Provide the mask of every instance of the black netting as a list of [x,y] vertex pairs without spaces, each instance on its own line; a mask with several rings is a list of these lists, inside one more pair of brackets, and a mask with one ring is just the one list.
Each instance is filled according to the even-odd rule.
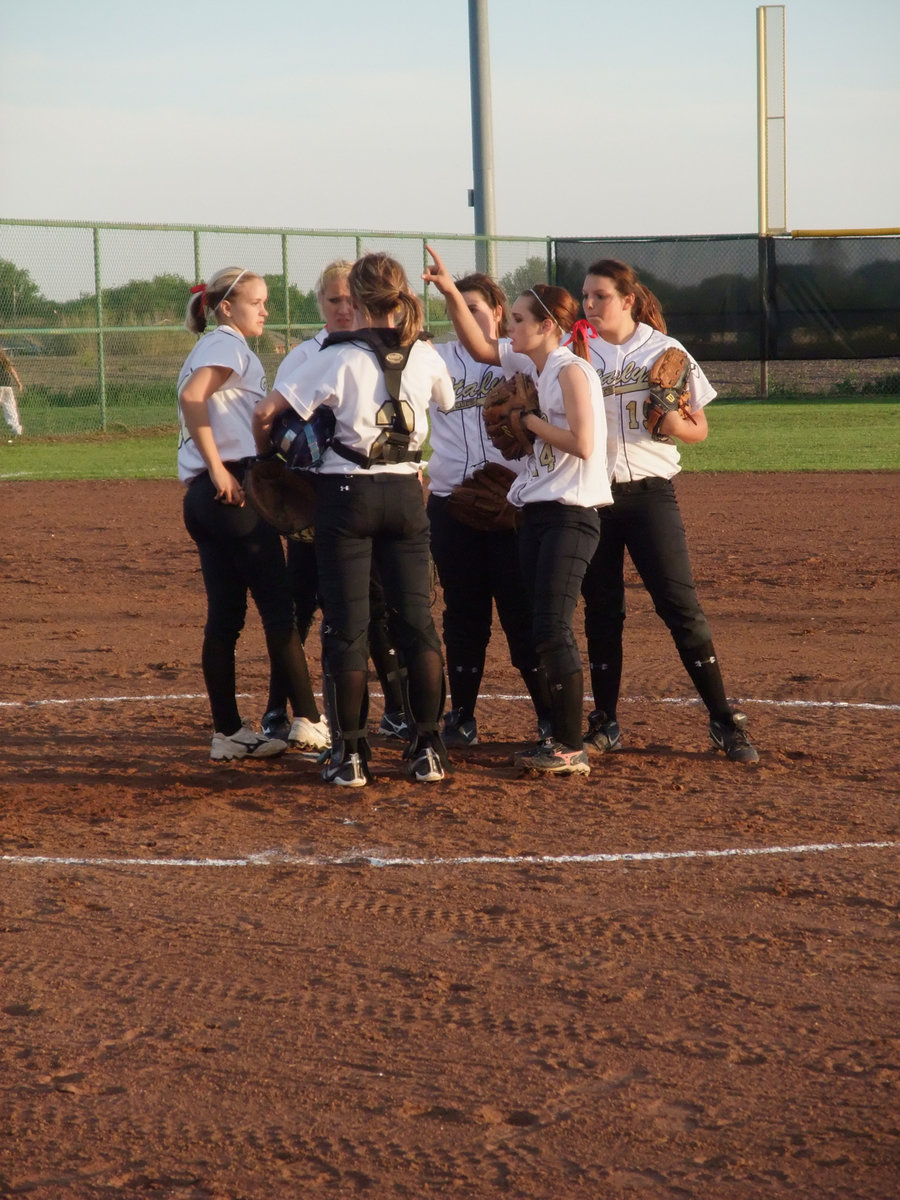
[[857,359],[897,357],[900,347],[900,237],[759,238],[749,235],[736,237],[585,240],[558,239],[555,243],[557,281],[579,297],[585,273],[592,263],[605,257],[626,261],[660,300],[670,329],[702,361]]
[[770,359],[856,359],[900,356],[900,237],[842,237],[827,238],[773,239],[774,259],[769,292],[771,308],[769,355]]

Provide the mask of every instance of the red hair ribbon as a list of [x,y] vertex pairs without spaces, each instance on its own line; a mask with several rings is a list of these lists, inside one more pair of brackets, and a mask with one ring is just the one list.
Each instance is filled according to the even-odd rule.
[[598,336],[590,322],[585,319],[579,319],[573,325],[569,339],[563,345],[570,345],[579,336],[586,341],[591,338],[594,338]]
[[190,288],[190,292],[192,295],[200,293],[203,301],[205,302],[206,288],[206,283],[200,283]]

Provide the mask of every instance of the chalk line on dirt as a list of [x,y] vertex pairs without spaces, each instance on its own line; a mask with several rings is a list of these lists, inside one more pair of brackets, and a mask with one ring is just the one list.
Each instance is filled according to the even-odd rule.
[[701,860],[893,849],[900,848],[900,841],[854,843],[818,843],[781,846],[700,849],[547,855],[472,855],[426,858],[391,856],[360,849],[337,855],[294,855],[277,849],[233,858],[157,858],[50,856],[44,855],[0,855],[0,864],[13,866],[151,867],[168,868],[232,868],[286,866],[321,868],[331,866],[408,867],[419,868],[494,865],[507,866],[530,865],[597,865],[685,860]]
[[[206,693],[165,693],[154,695],[126,696],[91,696],[53,699],[48,698],[26,701],[0,701],[0,708],[23,708],[96,704],[143,703],[207,701]],[[734,700],[735,704],[818,709],[851,709],[892,712],[900,711],[900,704],[830,700],[811,700],[793,699],[783,700],[747,697]],[[638,697],[621,698],[620,703],[643,703],[685,705],[700,705],[699,697]],[[531,699],[528,694],[480,693],[479,699],[485,701],[527,701]],[[252,698],[250,693],[238,693],[238,699]],[[375,698],[384,698],[380,692],[373,691],[369,694]],[[587,693],[583,699],[589,704],[592,698]]]

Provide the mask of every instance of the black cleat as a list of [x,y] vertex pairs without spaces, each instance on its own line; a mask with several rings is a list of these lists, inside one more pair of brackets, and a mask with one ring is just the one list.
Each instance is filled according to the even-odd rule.
[[619,750],[621,746],[621,737],[619,725],[616,720],[608,720],[604,712],[595,711],[590,714],[588,730],[584,738],[586,744],[603,753]]
[[749,740],[746,732],[747,718],[743,713],[733,713],[731,719],[731,724],[714,719],[710,720],[709,729],[710,738],[714,748],[723,750],[729,760],[742,763],[756,763],[759,759],[758,753]]
[[261,721],[262,732],[268,737],[287,742],[291,729],[291,721],[284,708],[275,708],[266,712]]

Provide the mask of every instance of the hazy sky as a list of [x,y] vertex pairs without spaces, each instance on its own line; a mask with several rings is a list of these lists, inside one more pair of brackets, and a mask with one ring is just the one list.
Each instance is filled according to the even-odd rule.
[[[467,0],[351,0],[323,5],[297,0],[151,0],[44,0],[34,3],[0,0],[0,217],[468,233],[474,225],[466,194],[472,183]],[[497,233],[509,235],[610,236],[753,232],[757,229],[756,5],[742,0],[644,0],[639,4],[578,0],[553,6],[489,0]],[[900,227],[900,2],[894,0],[786,0],[788,226],[795,228]]]

